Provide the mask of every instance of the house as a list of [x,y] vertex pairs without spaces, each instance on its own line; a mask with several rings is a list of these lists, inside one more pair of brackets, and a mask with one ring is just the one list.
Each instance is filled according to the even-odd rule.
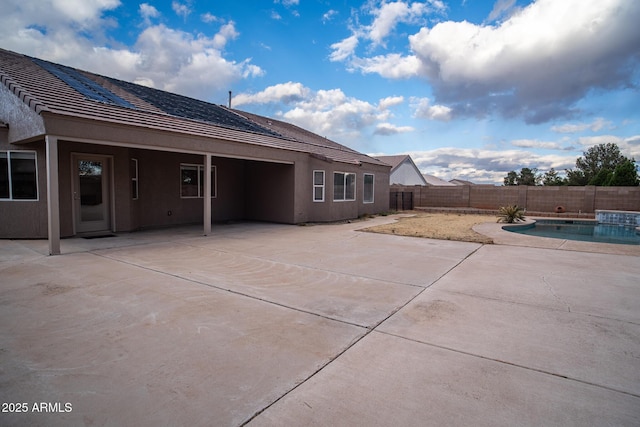
[[291,224],[342,220],[388,211],[390,167],[381,161],[292,125],[190,98],[79,70],[0,49],[0,233],[0,238],[49,238],[49,253],[59,253],[59,238],[90,233],[126,232],[155,227],[202,223],[204,235],[210,233],[212,222],[235,220],[257,220]]
[[409,155],[395,155],[393,156],[377,156],[376,159],[384,162],[391,166],[391,170],[389,184],[406,185],[427,185],[427,182]]

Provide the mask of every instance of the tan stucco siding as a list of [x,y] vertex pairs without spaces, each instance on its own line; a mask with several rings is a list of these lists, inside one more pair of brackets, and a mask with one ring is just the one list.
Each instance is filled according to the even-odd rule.
[[0,121],[10,124],[7,136],[7,142],[13,143],[19,141],[32,139],[44,135],[45,131],[44,121],[41,116],[31,109],[19,98],[7,88],[4,84],[0,84]]

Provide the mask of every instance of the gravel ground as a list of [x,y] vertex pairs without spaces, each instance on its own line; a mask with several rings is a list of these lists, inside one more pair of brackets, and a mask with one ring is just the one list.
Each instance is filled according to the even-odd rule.
[[488,215],[462,214],[416,213],[409,217],[401,217],[397,222],[393,223],[366,228],[362,231],[391,234],[446,240],[462,241],[491,244],[494,241],[488,237],[473,231],[472,227],[477,224],[497,221],[497,217]]

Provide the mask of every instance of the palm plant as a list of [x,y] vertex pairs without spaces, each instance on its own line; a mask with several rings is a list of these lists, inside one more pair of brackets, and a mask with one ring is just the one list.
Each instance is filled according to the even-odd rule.
[[524,221],[525,217],[524,216],[524,210],[516,205],[510,205],[504,206],[499,208],[498,217],[498,222],[514,223],[515,222]]

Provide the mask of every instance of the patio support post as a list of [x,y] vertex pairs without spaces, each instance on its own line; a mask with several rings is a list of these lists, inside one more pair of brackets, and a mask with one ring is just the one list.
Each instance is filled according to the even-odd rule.
[[203,233],[205,237],[211,233],[211,188],[212,184],[211,179],[211,173],[212,159],[210,154],[205,154],[204,183],[204,193],[203,197],[204,209],[204,213],[203,217],[204,227]]
[[58,139],[47,134],[45,137],[46,149],[47,193],[48,234],[49,255],[60,255],[60,218],[59,195],[58,145]]

